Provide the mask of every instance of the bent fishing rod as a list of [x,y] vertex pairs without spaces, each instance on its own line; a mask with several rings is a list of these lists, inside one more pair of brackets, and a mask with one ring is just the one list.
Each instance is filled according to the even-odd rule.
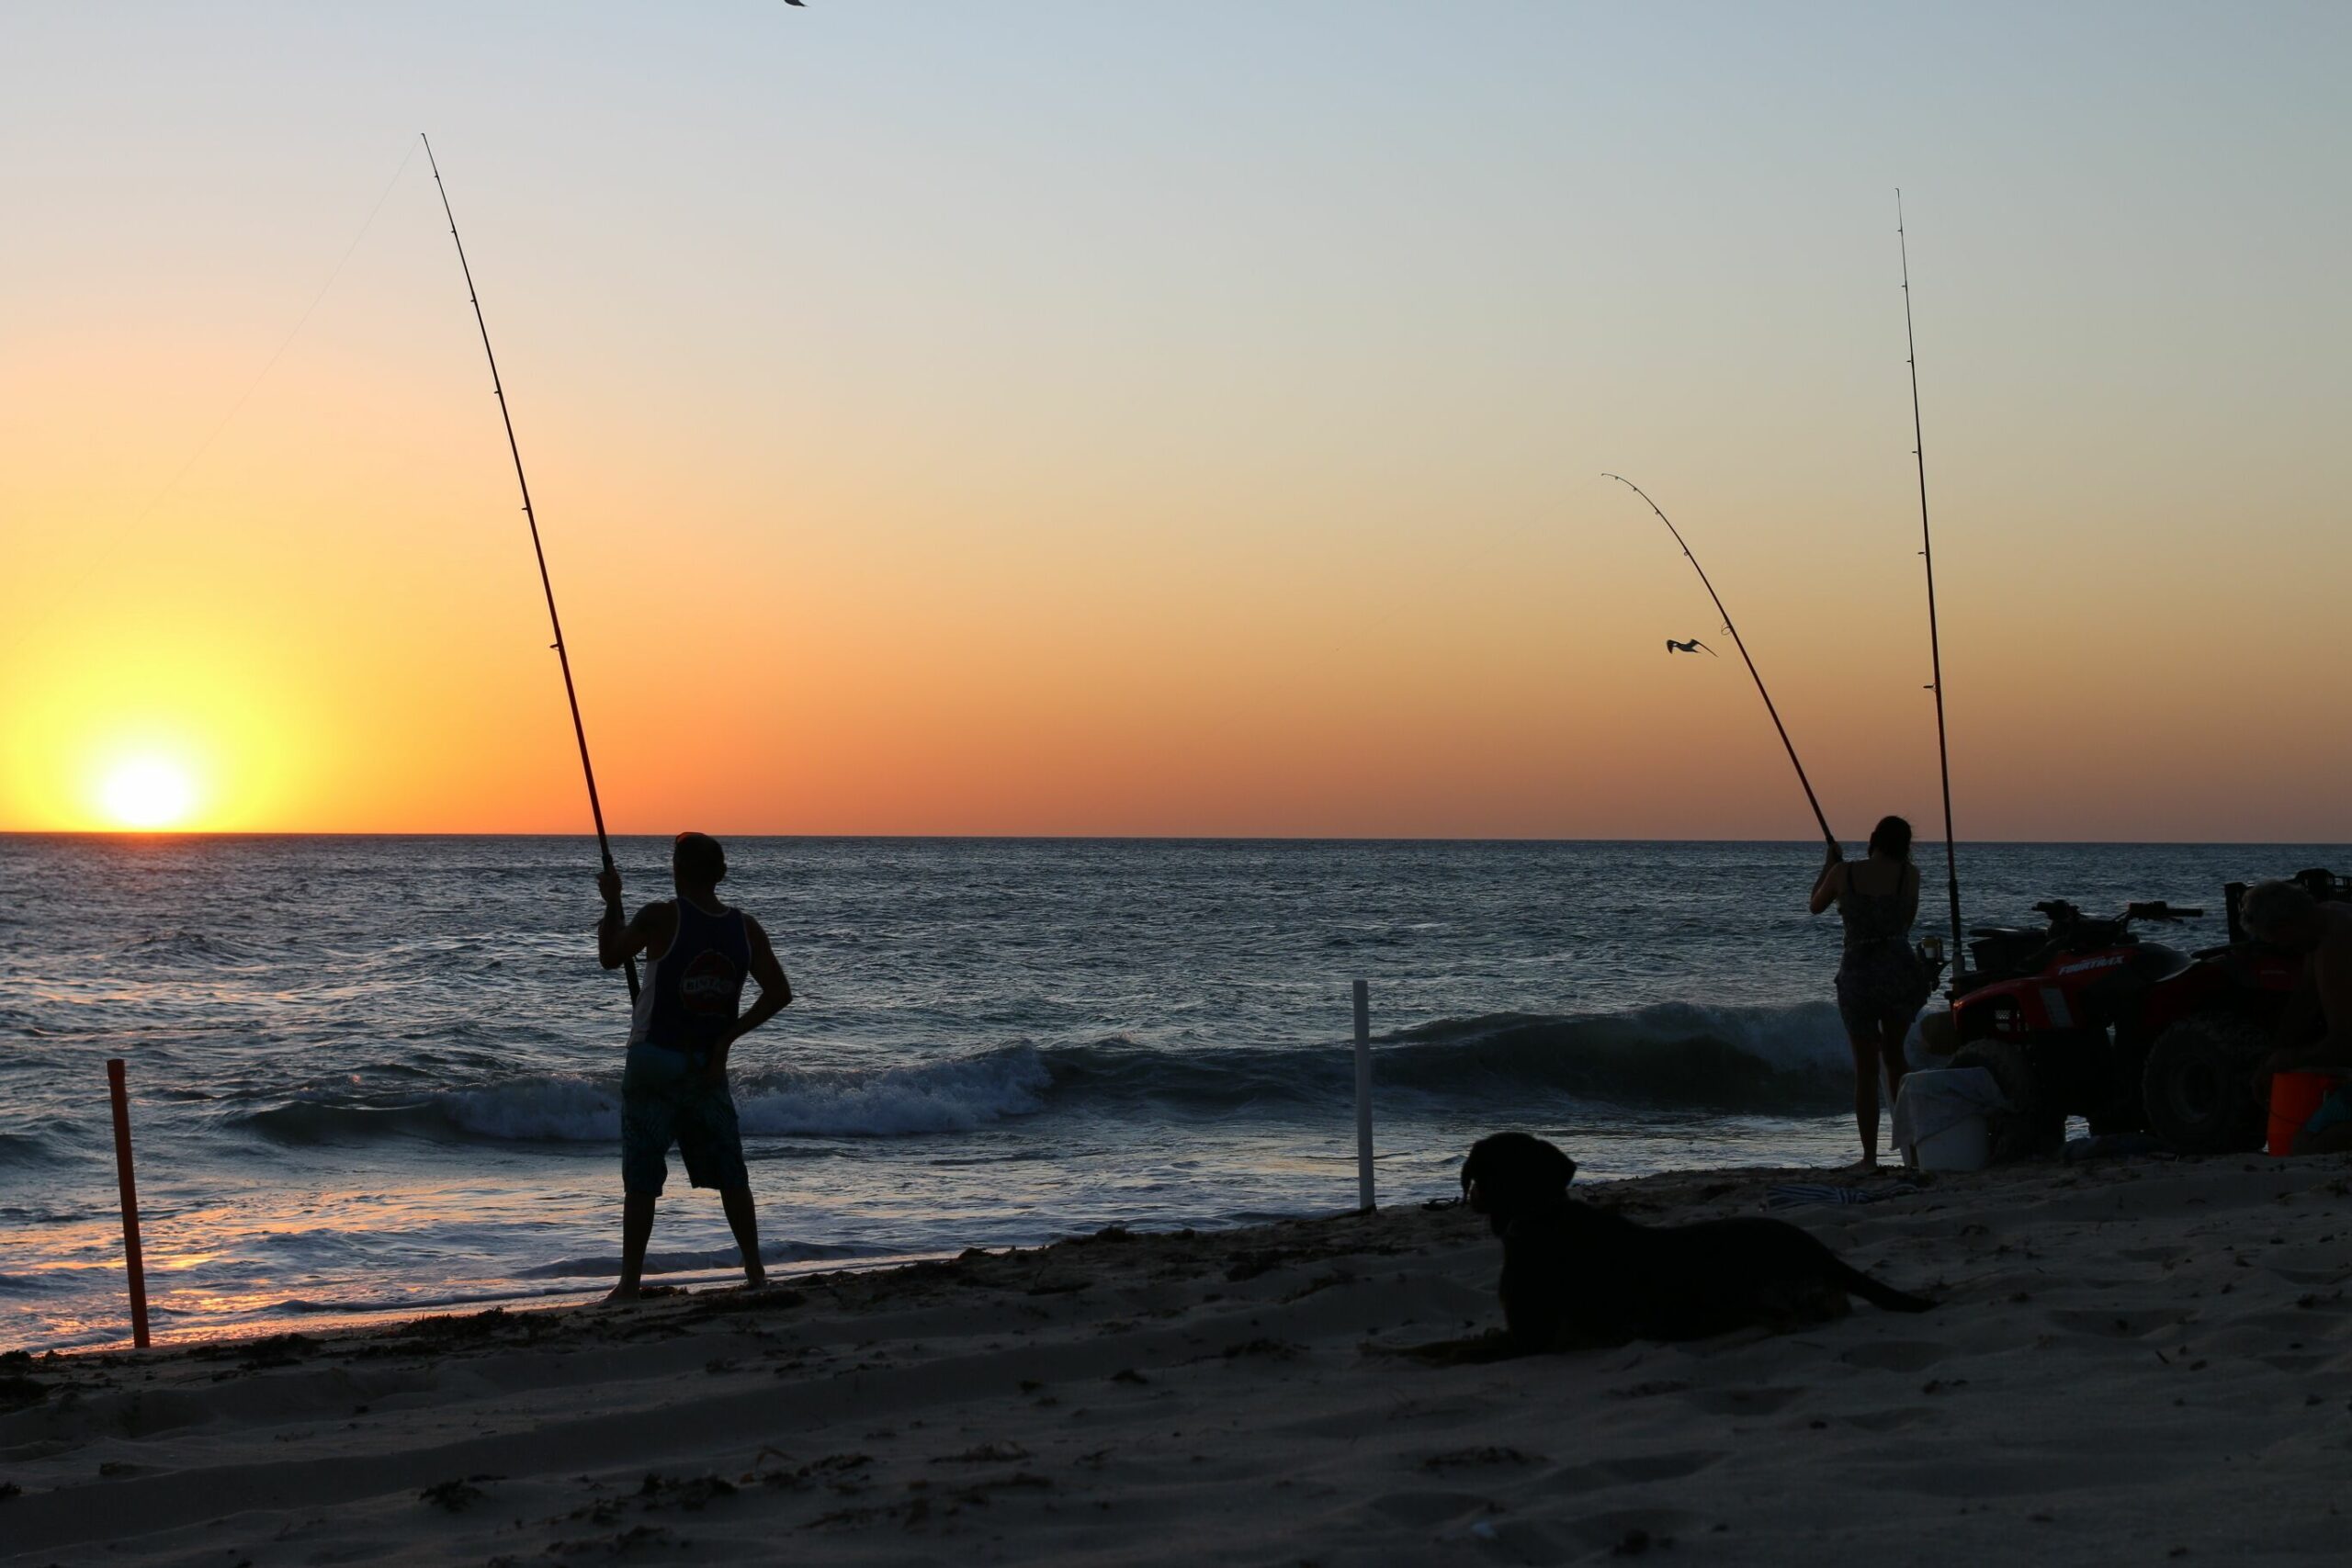
[[[492,376],[538,568],[561,672],[582,763],[603,867],[608,872],[616,869],[603,815],[573,678],[518,445],[479,299],[443,182],[427,137],[421,134],[463,273]],[[631,1002],[639,997],[640,985],[633,955],[624,963]]]
[[1685,540],[1657,503],[1631,480],[1611,472],[1602,475],[1627,486],[1646,503],[1667,527],[1692,566],[1718,612],[1726,633],[1732,637],[1747,669],[1785,749],[1826,841],[1834,847],[1838,844],[1782,722],[1756,666],[1721,599]]
[[1906,333],[1906,349],[1915,424],[1915,457],[1917,473],[1931,655],[1931,691],[1934,696],[1946,846],[1951,961],[1956,974],[1963,952],[1960,889],[1957,874],[1945,713],[1927,488],[1925,475],[1916,344],[1907,267],[1907,243],[1898,187],[1895,193],[1898,210],[1898,240]]

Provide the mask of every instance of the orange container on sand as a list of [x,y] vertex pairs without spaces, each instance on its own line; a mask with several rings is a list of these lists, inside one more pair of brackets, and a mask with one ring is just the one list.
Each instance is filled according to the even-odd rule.
[[2295,1139],[2338,1082],[2335,1074],[2296,1071],[2273,1075],[2268,1121],[2267,1152],[2274,1156],[2291,1155]]

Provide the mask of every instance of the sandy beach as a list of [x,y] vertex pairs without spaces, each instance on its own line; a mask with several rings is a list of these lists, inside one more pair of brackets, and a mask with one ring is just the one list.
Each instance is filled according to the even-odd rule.
[[[0,1365],[0,1538],[7,1562],[223,1563],[646,1562],[1567,1562],[1654,1553],[1679,1562],[1978,1563],[2023,1552],[2063,1562],[2319,1561],[2343,1548],[2336,1492],[2352,1452],[2352,1161],[2233,1158],[1947,1175],[1915,1197],[1781,1211],[1881,1277],[1938,1298],[1928,1316],[1857,1313],[1823,1329],[1437,1369],[1389,1352],[1493,1324],[1497,1246],[1465,1209],[1415,1207],[1211,1234],[1100,1235],[1038,1249],[807,1280],[760,1296],[705,1292],[624,1307],[502,1312],[150,1353],[9,1358]],[[1802,1172],[1685,1173],[1589,1190],[1645,1220],[1762,1212],[1766,1189]]]

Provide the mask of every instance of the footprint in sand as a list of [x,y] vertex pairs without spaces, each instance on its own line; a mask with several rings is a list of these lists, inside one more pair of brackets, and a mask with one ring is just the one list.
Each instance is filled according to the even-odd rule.
[[2121,1250],[2117,1256],[2130,1262],[2172,1265],[2185,1260],[2191,1255],[2188,1248],[2178,1247],[2152,1247]]
[[1698,1391],[1689,1395],[1689,1404],[1708,1414],[1738,1416],[1755,1416],[1773,1414],[1804,1395],[1808,1391],[1794,1387],[1760,1387]]
[[1897,1430],[1914,1424],[1932,1414],[1927,1407],[1912,1406],[1860,1414],[1841,1417],[1843,1424],[1874,1434]]
[[1577,1492],[1618,1485],[1645,1483],[1680,1479],[1712,1467],[1725,1456],[1721,1450],[1690,1450],[1597,1461],[1562,1467],[1543,1479],[1544,1491]]
[[1705,1528],[1696,1516],[1679,1509],[1632,1508],[1604,1511],[1565,1522],[1566,1528],[1589,1552],[1605,1549],[1612,1556],[1642,1556],[1657,1547],[1670,1550],[1674,1541],[1697,1537]]
[[2189,1310],[2166,1308],[2127,1312],[2107,1311],[2059,1311],[2049,1314],[2049,1321],[2054,1325],[2075,1333],[2112,1338],[2141,1338],[2159,1330],[2188,1321],[2197,1314]]
[[1411,1491],[1391,1494],[1374,1500],[1371,1506],[1375,1511],[1399,1524],[1416,1529],[1431,1529],[1475,1515],[1485,1516],[1495,1506],[1492,1499],[1465,1492]]
[[1918,1371],[1949,1358],[1952,1353],[1951,1347],[1939,1343],[1921,1341],[1885,1341],[1859,1345],[1841,1352],[1838,1358],[1845,1364],[1866,1369],[1910,1372]]

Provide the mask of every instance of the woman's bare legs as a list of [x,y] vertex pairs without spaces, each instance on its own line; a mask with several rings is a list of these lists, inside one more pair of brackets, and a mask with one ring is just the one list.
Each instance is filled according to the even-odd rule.
[[1876,1168],[1881,1111],[1879,1083],[1881,1043],[1876,1038],[1855,1035],[1849,1037],[1855,1066],[1855,1115],[1862,1148],[1861,1167],[1865,1168]]
[[1905,1042],[1911,1020],[1897,1016],[1890,1016],[1880,1021],[1881,1038],[1878,1054],[1884,1074],[1888,1100],[1891,1104],[1899,1099],[1902,1081],[1907,1070]]
[[1890,1016],[1881,1021],[1880,1054],[1890,1100],[1899,1095],[1902,1079],[1908,1069],[1905,1043],[1912,1021],[1899,1016]]
[[1883,1077],[1889,1101],[1898,1096],[1907,1064],[1905,1043],[1910,1026],[1909,1019],[1889,1016],[1879,1020],[1871,1036],[1849,1036],[1855,1065],[1855,1111],[1863,1154],[1860,1165],[1865,1168],[1876,1168],[1881,1113],[1880,1084]]

